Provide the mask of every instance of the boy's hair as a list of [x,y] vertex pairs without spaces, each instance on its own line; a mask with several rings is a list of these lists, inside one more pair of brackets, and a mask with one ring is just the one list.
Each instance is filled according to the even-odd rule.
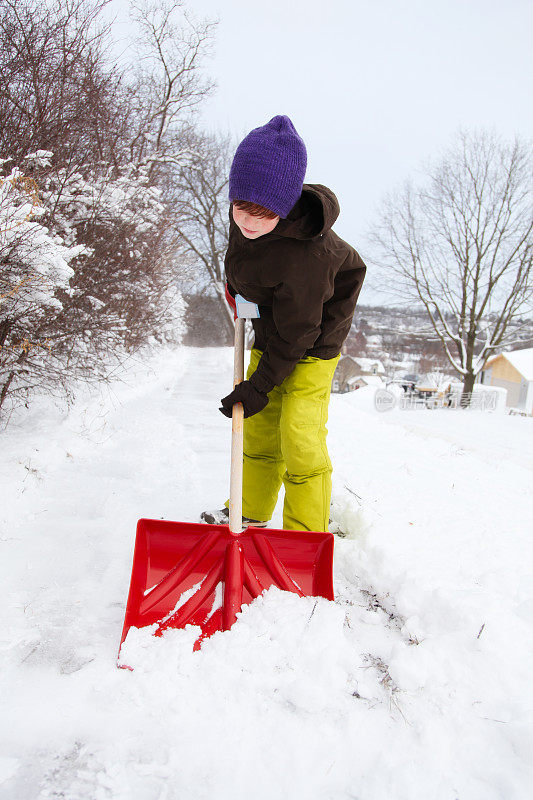
[[233,203],[239,210],[247,212],[253,216],[271,219],[275,219],[278,215],[270,210],[258,204],[247,201],[233,200]]

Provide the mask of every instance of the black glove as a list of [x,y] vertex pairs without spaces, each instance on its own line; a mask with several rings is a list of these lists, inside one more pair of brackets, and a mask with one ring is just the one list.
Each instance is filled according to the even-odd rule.
[[254,388],[250,381],[246,380],[237,385],[233,391],[221,400],[222,406],[219,410],[226,416],[232,418],[232,409],[234,404],[240,402],[243,404],[245,418],[249,417],[259,412],[265,408],[268,403],[268,396]]

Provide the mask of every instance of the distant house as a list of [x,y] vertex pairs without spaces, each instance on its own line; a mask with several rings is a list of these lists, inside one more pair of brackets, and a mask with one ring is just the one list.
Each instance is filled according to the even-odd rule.
[[359,388],[366,386],[374,386],[378,388],[381,386],[385,386],[385,382],[377,375],[367,375],[363,376],[359,376],[353,377],[348,380],[348,391],[352,391]]
[[361,375],[376,375],[385,376],[385,369],[382,362],[378,359],[362,357],[352,357],[355,362],[359,366]]
[[385,368],[380,360],[362,357],[354,357],[347,355],[343,355],[339,361],[332,382],[332,392],[343,393],[359,388],[354,385],[352,379],[366,376],[375,375],[385,377]]
[[498,355],[490,357],[486,360],[478,381],[484,385],[501,387],[507,389],[507,406],[520,409],[528,414],[533,414],[533,348],[525,348],[525,349],[503,352]]

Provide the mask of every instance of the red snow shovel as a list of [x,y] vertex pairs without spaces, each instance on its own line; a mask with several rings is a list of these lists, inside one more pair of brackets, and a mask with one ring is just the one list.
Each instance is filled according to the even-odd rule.
[[[321,596],[333,601],[332,567],[334,538],[332,533],[248,528],[242,531],[243,408],[241,403],[233,405],[229,525],[213,525],[146,519],[138,520],[129,595],[121,641],[121,647],[131,626],[139,628],[156,624],[154,635],[161,636],[166,629],[196,625],[202,630],[193,649],[199,649],[203,639],[220,630],[229,630],[241,608],[272,586],[304,596]],[[244,318],[238,317],[235,326],[234,386],[244,378]]]

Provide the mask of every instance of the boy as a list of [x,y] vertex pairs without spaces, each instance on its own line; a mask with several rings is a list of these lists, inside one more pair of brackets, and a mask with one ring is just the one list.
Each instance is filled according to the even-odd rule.
[[[266,125],[252,130],[238,146],[231,168],[229,181],[230,219],[229,245],[225,256],[226,295],[233,306],[236,292],[259,305],[260,318],[253,320],[255,339],[246,379],[222,400],[222,413],[231,418],[233,403],[242,402],[244,409],[243,524],[265,527],[273,512],[282,481],[285,489],[283,529],[328,531],[332,468],[326,445],[326,428],[331,382],[348,331],[367,268],[357,252],[330,229],[340,211],[336,196],[325,185],[303,183],[308,159],[305,146],[288,116],[275,116]],[[228,523],[228,501],[223,510],[202,513],[201,518],[208,523]]]

